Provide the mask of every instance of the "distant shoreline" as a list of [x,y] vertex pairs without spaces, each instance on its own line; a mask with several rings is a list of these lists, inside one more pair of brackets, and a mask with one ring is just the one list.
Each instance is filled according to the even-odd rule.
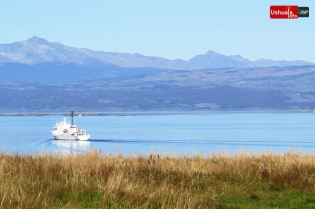
[[[137,111],[123,112],[125,111],[117,112],[76,112],[75,111],[74,116],[125,116],[146,115],[160,115],[179,114],[196,113],[229,112],[280,112],[301,113],[315,113],[315,110],[311,110],[307,109],[308,110],[226,110],[204,111],[200,110],[196,111],[161,111],[163,110],[157,111]],[[52,112],[37,112],[21,113],[15,112],[17,113],[0,113],[0,117],[3,116],[57,116],[59,115],[64,116],[71,116],[70,112],[60,112],[56,113]]]

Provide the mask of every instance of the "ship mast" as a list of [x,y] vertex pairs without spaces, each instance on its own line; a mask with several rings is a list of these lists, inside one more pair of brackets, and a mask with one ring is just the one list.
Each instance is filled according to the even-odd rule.
[[71,125],[75,124],[73,122],[73,111],[71,111]]

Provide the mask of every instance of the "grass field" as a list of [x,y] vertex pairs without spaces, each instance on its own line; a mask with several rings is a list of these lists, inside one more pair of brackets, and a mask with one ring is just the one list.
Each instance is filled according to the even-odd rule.
[[130,208],[315,208],[315,156],[310,154],[303,154],[296,151],[289,152],[281,155],[272,153],[260,154],[241,153],[231,156],[227,154],[214,154],[209,157],[197,156],[187,156],[175,157],[156,155],[138,156],[106,155],[97,151],[90,151],[82,154],[48,154],[28,155],[10,154],[4,153],[0,154],[0,208]]

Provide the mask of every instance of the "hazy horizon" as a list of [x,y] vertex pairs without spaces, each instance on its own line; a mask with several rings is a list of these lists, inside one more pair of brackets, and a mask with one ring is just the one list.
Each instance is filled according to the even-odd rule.
[[203,54],[210,50],[225,55],[240,55],[250,60],[254,61],[262,58],[276,60],[303,60],[315,63],[315,58],[311,55],[315,48],[315,43],[313,39],[315,32],[314,18],[310,11],[310,17],[291,20],[275,20],[269,18],[269,9],[271,5],[290,5],[307,6],[312,10],[315,6],[315,2],[310,0],[293,1],[289,0],[272,0],[251,2],[247,1],[232,2],[228,1],[197,1],[193,2],[185,1],[159,1],[149,2],[142,0],[136,2],[122,1],[86,1],[66,2],[59,0],[52,2],[35,1],[12,2],[0,3],[2,10],[0,14],[1,19],[6,21],[0,22],[0,28],[2,28],[1,43],[6,44],[24,40],[34,36],[40,37],[52,42],[58,42],[68,46],[91,49],[96,51],[136,53],[148,56],[162,57],[173,60],[178,59],[187,60],[198,54]]

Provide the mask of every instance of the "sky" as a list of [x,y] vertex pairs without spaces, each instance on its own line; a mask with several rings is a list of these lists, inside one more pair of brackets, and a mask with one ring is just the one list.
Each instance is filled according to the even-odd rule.
[[[240,55],[253,61],[263,58],[277,60],[303,60],[315,63],[315,11],[315,0],[240,0],[236,1],[226,0],[121,0],[0,0],[0,44],[7,44],[28,39],[34,36],[40,37],[52,42],[58,42],[68,46],[108,52],[114,52],[137,53],[148,56],[156,56],[171,59],[180,59],[187,60],[199,54],[203,54],[210,50],[226,55]],[[306,18],[276,20],[270,19],[269,10],[271,5],[289,5],[308,6],[310,10],[310,17]]]

